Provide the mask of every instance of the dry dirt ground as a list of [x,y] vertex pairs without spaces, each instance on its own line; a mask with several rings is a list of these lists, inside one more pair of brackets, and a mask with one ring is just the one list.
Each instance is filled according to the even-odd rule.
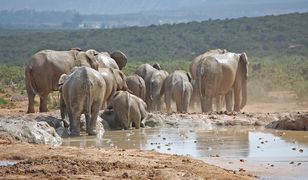
[[[256,178],[244,172],[226,170],[215,166],[209,165],[201,161],[187,157],[167,154],[163,154],[151,151],[116,149],[108,150],[93,148],[61,147],[54,147],[43,145],[36,145],[18,142],[0,133],[0,161],[18,162],[13,166],[0,166],[0,179],[94,179],[128,179],[222,179],[253,179]],[[244,111],[249,112],[266,112],[303,111],[308,109],[308,104],[286,103],[261,103],[257,104],[252,104],[245,107]],[[26,100],[21,102],[15,102],[9,106],[0,108],[0,116],[21,116],[25,115],[27,104]]]

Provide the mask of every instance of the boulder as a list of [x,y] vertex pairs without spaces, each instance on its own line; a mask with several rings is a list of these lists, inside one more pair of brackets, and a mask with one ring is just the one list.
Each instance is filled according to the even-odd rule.
[[62,140],[60,136],[56,133],[55,129],[48,124],[48,123],[41,121],[38,122],[33,120],[32,121],[26,120],[20,118],[14,119],[7,119],[1,118],[0,121],[0,132],[4,132],[18,140],[25,142],[39,144],[47,144],[51,145],[58,146],[62,144]]
[[281,119],[277,121],[274,121],[267,125],[265,126],[268,128],[278,129],[285,130],[293,130],[304,131],[308,131],[308,113],[304,113],[306,114],[295,114],[283,117],[281,117]]

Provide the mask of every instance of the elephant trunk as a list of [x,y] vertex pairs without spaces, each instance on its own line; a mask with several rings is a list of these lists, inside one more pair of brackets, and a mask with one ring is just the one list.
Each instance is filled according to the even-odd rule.
[[247,102],[247,79],[243,79],[242,82],[242,96],[241,100],[242,98],[241,105],[240,109],[243,109]]

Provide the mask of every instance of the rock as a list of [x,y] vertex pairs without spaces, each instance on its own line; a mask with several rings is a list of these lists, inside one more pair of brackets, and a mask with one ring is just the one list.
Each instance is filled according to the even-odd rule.
[[160,116],[157,115],[152,113],[148,113],[148,115],[143,121],[145,125],[146,126],[153,127],[162,126],[163,124],[163,122]]
[[272,122],[265,126],[268,128],[278,129],[285,130],[295,130],[304,131],[308,131],[308,113],[303,113],[305,114],[292,114],[280,117],[280,120]]
[[26,97],[28,96],[17,94],[13,95],[12,95],[10,99],[10,101],[14,102],[27,101],[28,98]]
[[55,129],[48,124],[48,123],[41,121],[40,122],[34,121],[26,121],[20,118],[18,119],[2,119],[4,118],[0,119],[0,131],[5,132],[11,136],[21,141],[30,143],[41,144],[47,144],[51,145],[58,146],[62,144],[62,140],[60,136],[56,133]]
[[38,121],[43,121],[49,124],[49,125],[55,129],[58,129],[59,127],[63,127],[63,123],[62,120],[52,116],[39,116],[34,119]]
[[106,131],[107,130],[118,129],[118,130],[122,129],[122,125],[118,122],[115,119],[115,115],[113,109],[109,109],[107,108],[104,112],[100,114],[100,116],[102,119],[102,123],[104,126]]
[[70,133],[70,132],[68,128],[60,127],[56,129],[57,134],[61,137],[64,138],[69,137]]

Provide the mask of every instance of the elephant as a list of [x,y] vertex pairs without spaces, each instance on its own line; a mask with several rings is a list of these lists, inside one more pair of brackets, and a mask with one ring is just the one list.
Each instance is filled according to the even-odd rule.
[[124,129],[129,129],[131,126],[131,122],[135,127],[137,129],[139,129],[141,125],[143,119],[147,116],[147,112],[146,110],[147,106],[145,102],[143,100],[136,96],[126,91],[117,91],[113,97],[113,98],[108,109],[113,109],[115,120],[116,121],[123,126]]
[[153,70],[155,71],[149,74],[145,77],[146,89],[146,103],[148,107],[148,110],[159,111],[160,111],[163,103],[161,94],[160,93],[161,89],[163,85],[164,81],[169,74],[167,71],[161,70]]
[[[225,49],[212,49],[214,50],[210,50],[200,55],[193,59],[189,67],[189,71],[192,77],[193,93],[191,99],[190,105],[192,109],[195,109],[196,104],[201,104],[200,99],[198,84],[196,81],[197,77],[197,69],[202,59],[207,57],[208,56],[216,54],[223,54],[229,52]],[[220,109],[220,104],[216,104],[217,109]],[[216,103],[219,102],[219,98],[220,97],[216,98]]]
[[62,74],[66,74],[70,72],[73,67],[78,66],[85,66],[90,67],[97,70],[99,65],[97,61],[94,56],[88,53],[77,51],[79,50],[73,50],[65,51],[43,50],[38,52],[34,54],[28,62],[25,69],[25,80],[26,88],[28,96],[28,108],[27,113],[34,113],[34,99],[37,94],[40,98],[39,112],[47,112],[47,97],[50,92],[58,90],[58,82],[59,78]]
[[147,64],[143,64],[139,66],[135,72],[135,74],[136,74],[144,79],[145,79],[146,75],[150,74],[155,71],[157,70],[161,70],[161,68],[159,64],[157,63],[155,63],[152,67],[151,65],[146,63]]
[[99,68],[98,72],[99,71],[103,77],[106,83],[106,90],[105,97],[102,103],[102,109],[105,109],[110,102],[115,92],[120,90],[124,90],[124,91],[128,90],[128,87],[126,81],[126,77],[124,73],[120,70],[119,69],[107,68]]
[[105,95],[106,89],[106,84],[104,79],[102,75],[97,71],[88,67],[79,67],[74,69],[72,73],[68,75],[63,73],[59,79],[60,103],[61,118],[65,122],[66,113],[67,115],[68,113],[71,136],[80,136],[80,118],[81,114],[85,114],[86,124],[86,132],[90,135],[96,135],[96,129],[95,131],[96,123],[97,119],[100,108]]
[[232,103],[231,105],[232,93],[234,94],[234,111],[239,111],[246,105],[247,99],[247,89],[248,67],[249,62],[246,53],[239,54],[228,52],[229,53],[211,55],[203,58],[200,61],[200,63],[197,69],[197,81],[200,95],[201,99],[202,112],[207,112],[212,111],[212,98],[219,95],[225,95],[226,105],[227,111],[231,111]]
[[189,72],[181,71],[183,70],[176,70],[167,77],[164,81],[163,86],[161,90],[161,95],[164,94],[166,107],[168,113],[172,112],[171,111],[171,100],[173,100],[176,102],[177,112],[187,113],[188,112],[188,108],[190,101],[191,96],[193,92],[193,88],[191,82],[191,76]]
[[145,101],[146,91],[146,87],[145,82],[139,75],[135,74],[132,75],[127,77],[126,82],[129,90],[130,89],[132,91],[132,95],[133,94]]
[[86,51],[89,54],[91,54],[96,57],[97,61],[98,61],[101,68],[109,68],[118,69],[122,70],[126,65],[127,61],[127,59],[126,55],[122,52],[120,51],[116,51],[110,54],[109,52],[99,52],[93,49],[90,49]]

